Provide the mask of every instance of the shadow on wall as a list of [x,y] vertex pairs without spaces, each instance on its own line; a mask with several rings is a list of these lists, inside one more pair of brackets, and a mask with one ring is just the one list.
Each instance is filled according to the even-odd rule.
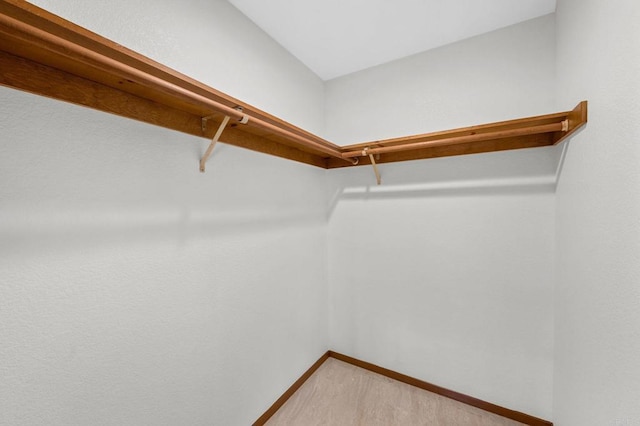
[[339,202],[353,200],[374,200],[442,197],[503,196],[554,192],[568,143],[564,142],[561,146],[478,154],[464,156],[448,157],[379,165],[382,181],[380,186],[376,185],[374,173],[370,166],[347,169],[337,169],[329,172],[329,199],[328,218],[330,218]]
[[[152,250],[159,245],[177,248],[205,242],[235,247],[238,239],[252,241],[252,236],[260,236],[275,244],[284,235],[298,235],[322,225],[325,219],[325,198],[315,190],[323,188],[324,170],[219,143],[207,163],[206,173],[199,173],[199,160],[211,141],[59,102],[7,90],[5,102],[0,107],[0,124],[4,137],[0,149],[0,254],[5,259],[27,258],[45,253],[60,255],[79,252],[102,253],[134,246],[143,251]],[[32,116],[48,117],[33,124]]]
[[136,211],[69,211],[54,218],[45,214],[39,218],[30,216],[28,223],[15,223],[11,226],[0,226],[3,243],[0,247],[0,254],[5,260],[13,257],[32,256],[54,250],[60,254],[60,250],[72,252],[79,250],[96,253],[133,245],[155,247],[168,244],[176,248],[188,246],[201,241],[207,241],[212,245],[263,234],[268,238],[277,239],[282,232],[303,232],[311,227],[320,226],[321,218],[310,218],[302,212],[296,212],[266,215],[249,212],[239,212],[216,214],[204,211],[197,212],[187,209],[160,212],[140,209]]
[[565,161],[567,154],[570,149],[571,141],[583,132],[589,127],[588,121],[585,125],[580,128],[569,138],[562,143],[560,147],[557,147],[562,151],[559,155],[557,169],[555,179],[555,186],[554,190],[556,189],[561,177]]

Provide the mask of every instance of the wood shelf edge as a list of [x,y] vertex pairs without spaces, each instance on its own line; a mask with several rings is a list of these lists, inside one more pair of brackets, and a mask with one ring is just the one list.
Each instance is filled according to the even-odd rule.
[[[219,113],[192,99],[207,99],[229,109],[239,107],[243,109],[242,113],[232,112],[249,115],[251,119],[244,131],[264,140],[264,148],[260,152],[277,151],[286,158],[297,161],[308,153],[319,158],[304,162],[325,168],[327,155],[324,150],[335,151],[339,157],[339,147],[311,133],[201,83],[122,46],[22,0],[0,0],[0,51],[65,73],[71,78],[79,78],[102,85],[104,89],[110,88],[116,92],[129,94],[175,110],[203,117]],[[261,121],[274,127],[263,129],[254,127]],[[121,70],[120,66],[136,72],[136,78]],[[117,115],[128,116],[128,109],[124,105]],[[2,68],[2,74],[12,72],[12,68]],[[155,122],[160,126],[171,128],[170,124]],[[51,93],[30,92],[51,97]],[[310,141],[308,146],[300,138]],[[18,86],[4,85],[22,90]],[[296,154],[288,157],[288,151]]]
[[334,148],[340,147],[288,122],[181,73],[171,68],[76,24],[23,0],[0,0],[0,14],[42,30],[49,34],[56,36],[99,53],[104,56],[129,65],[156,77],[176,84],[188,90],[224,104],[229,107],[241,106],[246,113],[305,137],[313,139]]
[[336,352],[330,350],[328,353],[330,357],[387,377],[454,400],[483,410],[500,416],[532,426],[553,426],[552,422],[517,411],[502,407],[486,401],[438,386],[392,370]]
[[[0,85],[90,108],[142,122],[166,128],[202,138],[210,139],[218,123],[214,121],[203,134],[200,116],[192,114],[84,79],[35,62],[0,51],[0,70],[8,70],[0,73]],[[250,133],[238,126],[225,129],[221,142],[239,147],[296,161],[327,169],[327,159],[321,156],[294,148]]]
[[[366,148],[382,151],[404,147],[404,152],[380,153],[376,159],[377,164],[450,156],[549,146],[556,144],[570,136],[587,122],[587,101],[581,101],[572,111],[568,111],[460,128],[390,139],[355,144],[342,147],[343,153],[352,152]],[[328,159],[328,168],[339,168],[349,166],[333,159]],[[361,156],[358,167],[372,164],[367,156]],[[533,134],[527,133],[555,125],[556,129]],[[559,131],[560,125],[566,120],[568,124],[568,131]],[[464,142],[465,138],[482,138],[485,134],[487,138],[483,140]],[[519,132],[523,134],[515,136],[510,135]]]
[[[449,130],[367,142],[341,147],[208,86],[157,62],[23,0],[0,0],[0,50],[2,57],[0,84],[17,89],[89,107],[202,137],[207,137],[194,128],[193,121],[212,114],[219,122],[225,114],[240,114],[231,108],[239,106],[256,121],[227,130],[221,141],[253,150],[324,168],[350,167],[349,152],[367,147],[382,152],[375,157],[376,163],[383,163],[554,145],[569,137],[587,122],[587,102],[583,101],[571,111],[498,122]],[[527,129],[555,124],[568,119],[568,131],[547,132],[536,135],[526,134]],[[77,93],[72,97],[64,89],[77,89],[77,85],[92,88],[103,96],[95,99]],[[16,78],[11,61],[37,71]],[[471,136],[484,136],[491,140],[463,141]],[[358,165],[372,164],[367,156],[360,156]],[[509,134],[514,131],[522,131],[516,138]],[[52,75],[56,77],[47,85],[45,80]],[[133,106],[127,104],[126,99],[132,100]],[[151,111],[143,111],[146,104]],[[129,74],[138,76],[129,79]]]
[[579,103],[572,111],[568,112],[567,117],[569,125],[567,132],[562,133],[554,135],[554,145],[556,145],[573,135],[577,131],[584,126],[585,126],[588,121],[588,102],[585,100]]

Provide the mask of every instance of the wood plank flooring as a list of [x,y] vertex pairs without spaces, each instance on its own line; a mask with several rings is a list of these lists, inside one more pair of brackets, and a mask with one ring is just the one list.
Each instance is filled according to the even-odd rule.
[[370,426],[413,425],[446,426],[514,426],[523,424],[403,383],[329,357],[320,367],[265,425],[270,426],[348,426],[353,425]]

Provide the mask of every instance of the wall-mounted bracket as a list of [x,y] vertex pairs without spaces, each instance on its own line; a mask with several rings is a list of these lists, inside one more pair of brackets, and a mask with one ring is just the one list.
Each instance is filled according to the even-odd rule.
[[[233,109],[241,113],[242,113],[242,117],[238,118],[238,122],[241,124],[247,124],[249,121],[249,117],[248,115],[243,113],[243,107],[241,106],[237,106],[233,107]],[[207,121],[214,118],[214,116],[206,116],[201,118],[201,129],[203,134],[205,134],[207,129]]]
[[[229,116],[225,116],[214,136],[209,146],[200,161],[200,171],[205,173],[205,165],[222,133],[226,126],[230,118]],[[202,117],[202,125],[203,133],[206,129],[206,124],[207,120],[211,118],[210,116],[208,117]]]
[[368,153],[369,147],[365,147],[362,152],[362,156],[366,156],[368,155],[374,171],[374,173],[376,177],[377,185],[381,185],[381,176],[379,172],[378,167],[373,154]]
[[207,128],[207,124],[208,120],[213,118],[213,116],[207,116],[201,118],[201,128],[203,135],[206,133]]
[[248,115],[243,113],[243,106],[235,106],[234,109],[244,114],[243,115],[238,121],[241,124],[247,124],[249,120],[249,116]]

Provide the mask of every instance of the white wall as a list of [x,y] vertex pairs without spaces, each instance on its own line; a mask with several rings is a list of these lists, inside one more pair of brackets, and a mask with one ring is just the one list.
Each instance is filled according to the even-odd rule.
[[[0,87],[0,425],[247,424],[264,411],[327,347],[466,393],[566,425],[637,424],[640,420],[639,315],[640,239],[638,84],[640,45],[633,26],[640,19],[640,7],[633,1],[558,0],[557,23],[551,15],[328,82],[323,109],[323,83],[224,1],[96,2],[37,0],[37,4],[269,112],[342,144],[519,117],[569,108],[582,99],[590,100],[590,124],[569,143],[554,202],[554,183],[559,151],[550,148],[382,165],[384,186],[375,189],[370,168],[331,171],[324,196],[325,173],[321,170],[220,144],[203,176],[196,167],[206,141]],[[330,284],[330,316],[327,312],[327,280]],[[325,236],[329,220],[329,259]],[[554,255],[556,291],[552,296]],[[552,358],[555,314],[555,365]]]
[[569,143],[557,191],[557,280],[555,297],[556,335],[554,386],[554,419],[559,426],[640,425],[640,144],[640,56],[640,37],[638,30],[640,3],[635,1],[559,0],[557,12],[559,106],[585,99],[589,100],[589,122],[585,129]]
[[[544,418],[551,418],[553,351],[553,310],[554,182],[559,151],[546,148],[381,165],[383,186],[377,189],[371,168],[331,171],[328,191],[334,205],[329,224],[330,340],[331,348],[478,398]],[[555,57],[554,16],[548,16],[328,82],[327,100],[327,134],[340,141],[378,138],[469,125],[555,111],[554,97]]]
[[[326,227],[325,170],[219,144],[204,175],[198,172],[198,161],[207,144],[205,140],[0,87],[0,425],[249,425],[327,349]],[[126,1],[103,2],[36,2],[79,23],[307,128],[316,131],[322,127],[322,83],[224,1]]]
[[467,126],[531,115],[544,114],[553,111],[555,96],[550,87],[555,76],[555,26],[554,15],[546,15],[523,23],[332,80],[326,82],[326,134],[329,139],[341,145]]

